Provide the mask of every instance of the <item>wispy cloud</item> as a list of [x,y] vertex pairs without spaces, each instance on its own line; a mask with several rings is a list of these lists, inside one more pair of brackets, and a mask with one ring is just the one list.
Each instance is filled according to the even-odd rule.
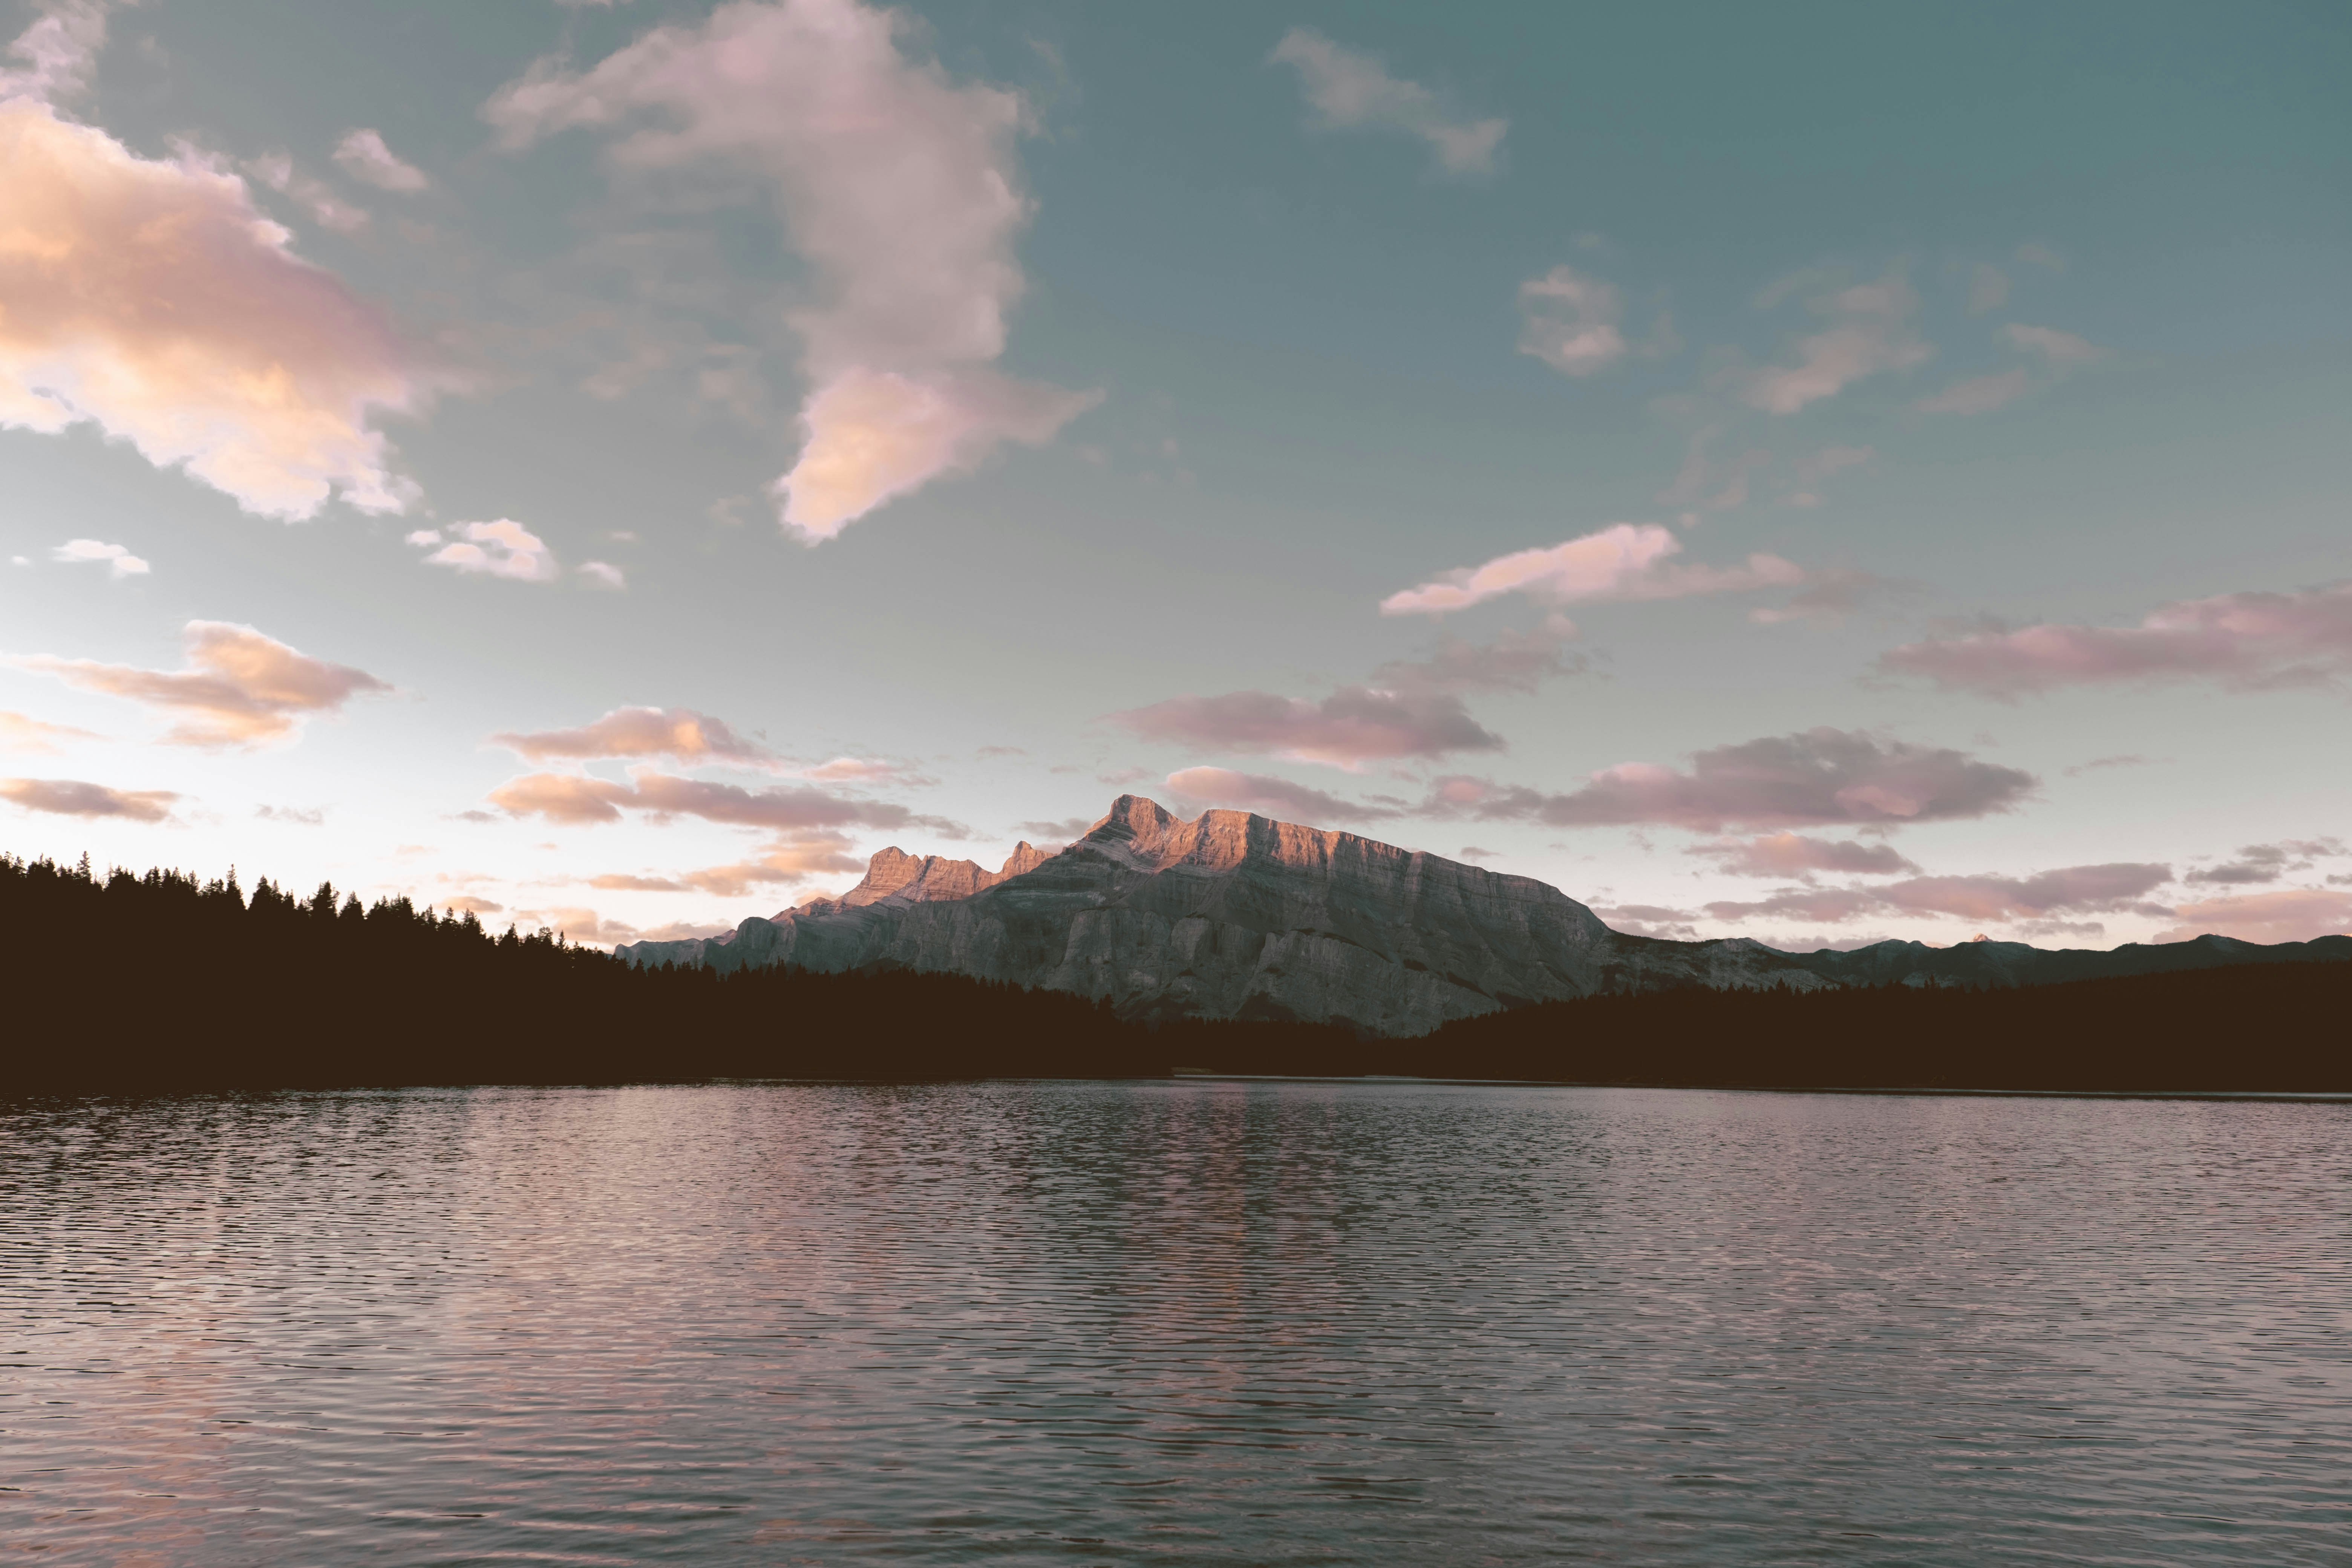
[[1853,383],[1873,375],[1912,369],[1932,357],[1934,352],[1911,325],[1917,298],[1898,268],[1874,282],[1832,288],[1810,299],[1808,308],[1824,320],[1821,330],[1800,338],[1793,347],[1793,362],[1731,374],[1729,380],[1742,400],[1759,410],[1788,416],[1839,393]]
[[1392,817],[1402,814],[1395,808],[1349,801],[1317,789],[1273,776],[1247,773],[1213,766],[1197,766],[1169,774],[1165,785],[1178,798],[1188,803],[1239,808],[1307,826]]
[[1630,348],[1619,326],[1623,309],[1622,293],[1615,286],[1562,265],[1522,283],[1517,293],[1523,325],[1518,343],[1520,352],[1538,358],[1567,375],[1580,377],[1597,374],[1625,357]]
[[1443,614],[1516,593],[1554,605],[1608,600],[1650,600],[1797,585],[1806,581],[1803,569],[1777,556],[1752,553],[1744,564],[1726,569],[1670,562],[1684,547],[1672,531],[1662,525],[1622,523],[1554,546],[1515,552],[1475,567],[1457,568],[1417,586],[1391,595],[1379,605],[1383,615]]
[[0,749],[21,753],[55,754],[71,742],[103,739],[92,732],[69,726],[54,724],[34,720],[19,712],[0,710]]
[[2275,881],[2286,875],[2311,869],[2319,859],[2341,857],[2348,853],[2344,842],[2332,837],[2308,840],[2292,840],[2242,847],[2232,860],[2190,871],[2181,879],[2185,884],[2207,886],[2232,886],[2257,885]]
[[127,576],[148,574],[151,570],[150,563],[121,545],[87,539],[75,539],[52,549],[49,558],[54,562],[67,563],[101,563],[108,566],[110,577],[118,580]]
[[1301,26],[1286,32],[1268,58],[1268,63],[1292,66],[1298,72],[1301,89],[1319,128],[1338,131],[1383,129],[1416,135],[1429,144],[1443,173],[1455,176],[1490,174],[1508,124],[1503,118],[1475,119],[1449,110],[1430,88],[1391,75],[1377,56],[1339,44],[1316,30]]
[[530,761],[627,759],[664,756],[686,763],[730,763],[762,765],[773,760],[773,752],[740,735],[722,721],[690,710],[626,707],[611,710],[592,723],[572,729],[492,734],[490,741]]
[[1716,833],[1731,825],[1765,828],[1850,825],[1878,826],[1978,816],[2015,809],[2038,784],[2034,776],[1946,748],[1924,747],[1872,734],[1825,727],[1698,752],[1688,770],[1633,762],[1598,772],[1580,790],[1554,795],[1465,777],[1443,778],[1433,790],[1427,809],[1486,819],[1538,821],[1559,826],[1663,825]]
[[1500,750],[1505,742],[1471,718],[1458,696],[1441,690],[1399,690],[1358,685],[1340,688],[1318,703],[1253,689],[1206,697],[1186,696],[1108,716],[1111,721],[1145,739],[1221,752],[1267,753],[1350,768],[1373,761],[1437,757],[1454,752]]
[[2302,591],[2239,593],[2168,604],[2150,612],[2137,626],[2116,627],[2042,624],[1922,641],[1894,648],[1878,661],[1882,673],[1922,677],[1943,688],[2008,699],[2068,686],[2210,679],[2235,690],[2322,683],[2352,668],[2352,581]]
[[333,160],[352,176],[383,190],[398,194],[414,194],[426,189],[431,183],[423,171],[401,159],[391,151],[379,132],[362,127],[348,132],[335,147]]
[[1042,445],[1098,396],[1011,379],[994,369],[1024,279],[1013,246],[1032,214],[1013,148],[1029,118],[1019,95],[982,84],[956,84],[940,67],[901,51],[908,16],[844,0],[724,5],[700,25],[659,26],[583,73],[544,59],[494,97],[483,112],[513,149],[577,126],[616,132],[610,160],[616,172],[655,182],[688,173],[706,183],[734,177],[751,200],[777,205],[818,286],[785,310],[805,342],[811,387],[801,409],[801,457],[774,487],[786,528],[811,544],[830,539],[867,512],[949,472],[973,468],[1005,442]]
[[2303,941],[2331,934],[2352,934],[2352,893],[2314,889],[2297,889],[2214,899],[2182,904],[2171,912],[2179,923],[2157,933],[2156,942],[2185,941],[2204,934],[2217,934],[2259,943]]
[[464,574],[487,575],[521,582],[550,582],[561,573],[552,551],[544,541],[517,521],[503,520],[456,523],[446,530],[422,529],[406,535],[407,544],[430,550],[425,563],[447,567]]
[[0,796],[28,811],[86,817],[109,817],[152,823],[169,821],[172,805],[182,797],[170,791],[122,791],[83,781],[15,778],[0,780]]
[[1787,832],[1738,840],[1720,840],[1691,847],[1685,853],[1715,860],[1721,870],[1740,876],[1785,878],[1819,872],[1882,876],[1917,871],[1919,868],[1886,843],[1866,844],[1854,840],[1828,841]]
[[41,657],[19,660],[23,667],[55,675],[76,687],[129,699],[180,718],[164,738],[170,743],[208,748],[248,747],[289,736],[309,717],[338,710],[353,696],[391,691],[391,686],[361,669],[313,658],[247,626],[193,620],[186,624],[187,668],[177,671],[149,670],[128,666]]
[[1956,917],[1976,921],[2020,921],[2117,912],[2166,915],[2167,908],[2147,902],[2147,895],[2172,879],[2170,868],[2161,864],[2114,863],[2064,868],[2021,878],[1997,875],[1915,877],[1881,886],[1856,888],[1790,888],[1757,900],[1720,900],[1706,905],[1706,915],[1718,921],[1738,922],[1759,918],[1790,918],[1823,924],[1895,915]]
[[891,830],[910,825],[928,826],[946,837],[969,837],[969,830],[955,823],[917,814],[899,805],[855,799],[804,786],[776,786],[756,789],[642,771],[625,784],[581,774],[537,773],[513,779],[490,793],[488,802],[513,816],[536,816],[562,824],[586,825],[618,821],[625,810],[657,819],[684,816],[725,824],[793,832],[860,825]]

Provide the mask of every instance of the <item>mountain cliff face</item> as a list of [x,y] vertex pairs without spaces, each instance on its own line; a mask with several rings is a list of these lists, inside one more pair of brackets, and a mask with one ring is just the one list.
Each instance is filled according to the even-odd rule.
[[[1449,1019],[1610,988],[1675,984],[1822,985],[1825,978],[1753,942],[1660,942],[1612,932],[1589,909],[1546,885],[1337,832],[1307,828],[1234,811],[1213,811],[1187,823],[1142,797],[1122,796],[1087,836],[1048,859],[1018,853],[993,877],[965,862],[918,862],[893,850],[878,855],[866,882],[839,900],[818,900],[709,941],[625,945],[618,952],[632,963],[702,963],[722,970],[786,963],[825,972],[883,964],[953,972],[1109,1000],[1122,1015],[1336,1019],[1381,1034],[1422,1034]],[[945,890],[978,881],[969,895]]]
[[2240,963],[2352,959],[2352,937],[2264,947],[2212,936],[2165,946],[2052,952],[2013,942],[1977,942],[1948,948],[1892,941],[1850,952],[1784,953],[1747,939],[1681,943],[1613,932],[1588,908],[1545,884],[1364,839],[1221,809],[1184,822],[1146,798],[1127,795],[1082,838],[1051,858],[1023,843],[1001,870],[887,849],[875,856],[866,879],[838,900],[819,899],[713,939],[624,945],[615,952],[628,963],[706,964],[721,971],[785,964],[827,973],[885,965],[953,973],[1108,1000],[1122,1016],[1333,1020],[1381,1035],[1421,1035],[1451,1019],[1602,991],[1699,984],[1720,988],[1938,983],[2006,986]]

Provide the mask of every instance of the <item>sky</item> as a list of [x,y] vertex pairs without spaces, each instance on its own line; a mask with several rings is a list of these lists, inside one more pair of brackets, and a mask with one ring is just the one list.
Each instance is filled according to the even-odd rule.
[[726,3],[0,0],[0,848],[417,900],[597,943],[706,933],[849,886],[881,847],[982,861],[1080,835],[1120,793],[1340,829],[1552,883],[1625,931],[1809,948],[1896,938],[2101,947],[2213,932],[2272,942],[2352,928],[2352,14],[2318,4],[1436,5]]

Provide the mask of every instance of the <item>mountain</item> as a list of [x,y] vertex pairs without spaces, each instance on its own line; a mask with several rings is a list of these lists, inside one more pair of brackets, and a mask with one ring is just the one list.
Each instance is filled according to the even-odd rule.
[[880,967],[952,973],[1108,1000],[1122,1016],[1299,1019],[1344,1023],[1380,1036],[1422,1035],[1447,1022],[1544,1001],[1697,984],[1726,989],[1944,982],[2001,986],[2260,960],[2352,956],[2352,937],[2265,948],[2214,937],[2168,946],[2054,953],[2019,943],[1979,942],[1945,949],[1894,941],[1850,952],[1785,953],[1744,938],[1685,943],[1614,932],[1588,908],[1546,884],[1361,838],[1221,809],[1185,822],[1144,797],[1123,795],[1087,835],[1050,858],[1024,843],[1001,870],[888,849],[876,856],[866,879],[838,900],[820,899],[707,940],[623,945],[616,953],[634,964],[705,964],[721,971],[785,965],[828,973]]

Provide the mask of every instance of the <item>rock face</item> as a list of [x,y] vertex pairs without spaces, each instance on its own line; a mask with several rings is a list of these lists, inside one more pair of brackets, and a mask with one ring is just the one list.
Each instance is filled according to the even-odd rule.
[[1754,942],[1666,942],[1612,932],[1589,909],[1544,884],[1363,839],[1224,810],[1183,822],[1148,799],[1123,795],[1087,836],[1048,859],[1025,847],[993,876],[966,862],[918,861],[893,849],[877,856],[866,881],[839,900],[819,900],[706,942],[639,943],[617,950],[630,963],[701,963],[723,970],[784,963],[825,972],[884,964],[950,972],[1108,999],[1122,1015],[1331,1020],[1392,1036],[1424,1033],[1449,1019],[1605,989],[1680,984],[1818,986],[1830,981]]
[[1609,930],[1590,909],[1545,884],[1364,839],[1221,809],[1184,822],[1146,798],[1126,795],[1083,837],[1051,858],[1024,843],[996,873],[969,862],[880,851],[863,882],[838,900],[819,899],[710,940],[627,944],[615,950],[627,963],[706,964],[721,971],[786,964],[828,973],[881,965],[953,973],[1109,1000],[1122,1016],[1332,1020],[1386,1036],[1423,1034],[1451,1019],[1602,991],[1699,984],[1721,988],[1902,984],[2019,985],[2231,963],[2352,960],[2352,936],[2264,947],[2214,936],[2158,946],[2059,951],[1981,940],[1948,948],[1891,941],[1852,952],[1782,952],[1747,939],[1686,942],[1634,937]]

